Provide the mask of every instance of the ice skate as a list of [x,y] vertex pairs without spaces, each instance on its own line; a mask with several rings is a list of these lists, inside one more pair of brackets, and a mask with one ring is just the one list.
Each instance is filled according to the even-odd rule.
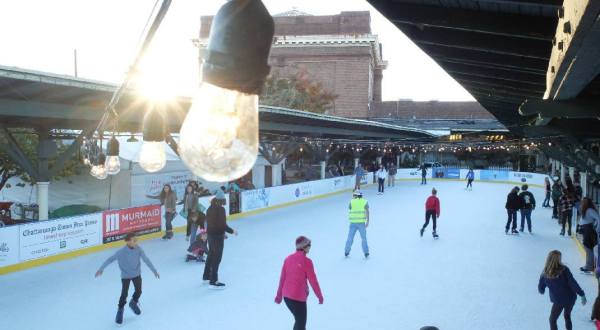
[[420,231],[420,236],[422,237],[424,233],[424,229],[423,227]]
[[513,234],[517,235],[520,233],[515,229],[514,229],[510,232]]
[[123,308],[119,308],[116,315],[115,320],[115,322],[119,325],[121,325],[123,322],[123,316],[124,310]]
[[365,258],[368,259],[370,254],[369,253],[365,253]]
[[185,261],[187,262],[198,259],[196,258],[197,257],[192,254],[192,253],[188,253],[186,256],[186,257]]
[[438,239],[439,237],[439,235],[435,232],[433,232],[432,235],[434,239]]
[[225,288],[225,284],[217,281],[218,282],[213,282],[209,283],[209,284],[212,290],[213,289],[223,289]]
[[129,303],[129,307],[131,308],[134,313],[134,314],[139,315],[141,314],[141,310],[138,305],[138,303],[133,300],[132,299]]

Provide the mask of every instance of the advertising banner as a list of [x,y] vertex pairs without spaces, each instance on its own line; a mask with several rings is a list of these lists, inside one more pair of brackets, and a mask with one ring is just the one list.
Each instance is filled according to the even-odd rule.
[[102,213],[95,213],[86,215],[50,221],[43,221],[35,223],[25,224],[19,226],[19,239],[20,261],[25,261],[68,252],[101,244],[101,227]]
[[161,205],[149,205],[147,206],[138,207],[116,210],[104,211],[102,214],[102,231],[103,243],[108,243],[122,239],[127,233],[134,233],[142,235],[161,231]]
[[418,180],[416,179],[421,179],[421,171],[417,169],[411,168],[402,168],[397,170],[396,179],[413,179]]
[[544,179],[548,176],[546,175],[537,173],[519,172],[509,172],[510,174],[510,181],[518,183],[523,183],[540,185],[544,185]]
[[480,178],[481,180],[494,181],[508,181],[509,177],[509,172],[507,171],[491,170],[480,170]]
[[[179,200],[184,197],[185,189],[190,180],[194,180],[195,178],[191,172],[175,172],[173,173],[169,173],[154,175],[148,175],[144,177],[144,192],[145,196],[159,196],[164,185],[169,184],[176,193]],[[146,203],[156,203],[156,199],[146,198]]]
[[11,265],[19,262],[19,226],[10,226],[6,227],[0,228],[0,267]]

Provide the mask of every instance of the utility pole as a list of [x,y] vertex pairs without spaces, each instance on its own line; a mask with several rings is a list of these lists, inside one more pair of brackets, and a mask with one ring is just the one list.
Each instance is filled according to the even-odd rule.
[[77,77],[78,77],[78,72],[77,55],[77,49],[74,49],[74,76]]

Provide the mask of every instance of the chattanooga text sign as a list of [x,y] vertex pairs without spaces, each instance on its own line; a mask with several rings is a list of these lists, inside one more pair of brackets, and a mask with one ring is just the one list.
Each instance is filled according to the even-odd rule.
[[64,253],[101,244],[101,227],[100,223],[102,218],[102,213],[97,213],[81,216],[73,217],[50,221],[43,221],[19,226],[19,232],[20,260],[24,261],[36,259],[47,256]]
[[157,232],[161,230],[161,205],[149,205],[147,206],[138,207],[116,210],[106,211],[102,213],[103,233],[103,243],[107,243],[122,239],[128,233],[135,233],[140,235]]

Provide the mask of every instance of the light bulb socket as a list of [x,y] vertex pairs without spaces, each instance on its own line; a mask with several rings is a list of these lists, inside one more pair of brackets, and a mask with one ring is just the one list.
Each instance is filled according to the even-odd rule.
[[226,89],[235,90],[249,94],[260,94],[262,88],[270,70],[268,59],[274,35],[274,20],[265,7],[261,0],[231,0],[222,6],[212,21],[212,25],[207,49],[204,54],[204,62],[202,72],[203,81]]
[[110,156],[119,156],[120,150],[119,142],[114,136],[108,141],[107,148],[107,155]]
[[150,142],[160,142],[165,140],[166,132],[166,126],[165,121],[161,113],[157,110],[152,110],[145,115],[143,125],[143,140]]

